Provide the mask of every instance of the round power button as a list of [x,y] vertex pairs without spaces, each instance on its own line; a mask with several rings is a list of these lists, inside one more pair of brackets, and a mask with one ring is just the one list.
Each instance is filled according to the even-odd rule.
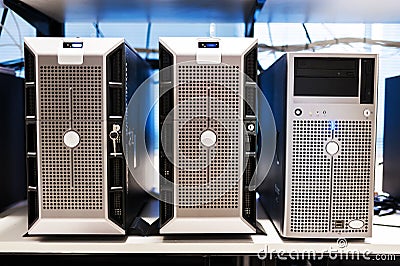
[[302,110],[299,108],[298,108],[294,110],[294,114],[297,116],[301,116],[302,114]]
[[339,147],[338,143],[337,143],[333,141],[329,141],[331,142],[327,143],[326,147],[326,151],[331,155],[335,155],[339,151]]
[[371,115],[371,111],[369,109],[365,109],[363,113],[365,117],[369,117]]
[[68,131],[64,134],[63,139],[65,145],[70,148],[75,148],[80,142],[80,137],[78,133],[72,130],[71,130],[69,131]]
[[200,137],[201,144],[208,148],[213,147],[211,146],[215,145],[217,139],[216,135],[213,131],[209,130],[207,130],[203,132]]

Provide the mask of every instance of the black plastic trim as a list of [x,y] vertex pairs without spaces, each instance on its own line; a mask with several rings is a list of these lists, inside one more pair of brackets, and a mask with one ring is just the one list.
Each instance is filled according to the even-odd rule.
[[28,205],[28,229],[35,223],[39,216],[39,205],[38,192],[37,188],[39,183],[37,156],[37,123],[36,100],[36,62],[35,56],[25,44],[24,47],[25,71],[25,93],[24,97],[25,109],[25,134],[26,168],[26,177],[28,189],[27,193]]
[[360,99],[360,103],[363,104],[373,104],[374,102],[374,87],[375,65],[375,59],[369,58],[371,59],[361,59],[361,78]]
[[[255,112],[252,108],[256,108],[256,98],[257,70],[257,55],[258,57],[257,49],[258,47],[256,43],[244,57],[244,71],[246,75],[245,94],[246,100],[244,103],[244,114],[245,118],[249,116],[251,117],[255,116]],[[246,221],[255,227],[256,225],[256,192],[249,190],[250,181],[256,170],[257,158],[255,154],[247,157],[247,163],[243,179],[242,178],[243,186],[242,190],[243,196],[243,201],[242,216]],[[252,152],[256,153],[257,149],[257,137],[256,133],[259,130],[255,129],[254,133],[247,133],[248,143],[246,152]],[[257,121],[251,119],[251,124],[258,125]]]
[[[106,75],[107,91],[106,95],[107,109],[107,132],[112,132],[114,123],[115,124],[119,125],[122,130],[123,120],[126,104],[126,67],[124,62],[126,62],[125,53],[125,45],[121,44],[106,57]],[[125,197],[126,185],[126,164],[125,159],[122,153],[122,140],[118,143],[116,152],[122,155],[109,155],[113,152],[113,142],[107,134],[107,145],[108,149],[107,162],[108,170],[107,174],[108,194],[108,215],[111,220],[122,228],[126,228],[128,226],[126,223],[126,201]],[[120,117],[110,119],[109,116]],[[120,131],[120,138],[122,138],[122,134]],[[120,187],[120,189],[115,189],[116,187]]]
[[[172,164],[167,157],[163,147],[174,136],[163,136],[160,133],[159,140],[159,160],[161,177],[160,178],[160,195],[161,197],[159,210],[160,214],[160,225],[162,226],[168,222],[173,216],[173,205],[169,203],[173,198],[173,191],[169,187],[166,180],[167,180],[173,183],[174,169]],[[171,66],[173,65],[173,55],[161,44],[159,44],[159,52],[160,76],[160,85],[159,116],[159,121],[160,129],[162,129],[167,115],[173,108],[174,104],[173,91],[170,87],[173,82],[173,75]]]

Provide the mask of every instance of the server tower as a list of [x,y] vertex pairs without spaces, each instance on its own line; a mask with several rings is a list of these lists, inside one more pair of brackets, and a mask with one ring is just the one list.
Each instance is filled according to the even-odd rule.
[[1,212],[17,202],[26,199],[25,159],[25,143],[24,126],[25,122],[24,115],[24,79],[16,76],[13,70],[5,69],[0,69],[0,122],[2,129],[0,132],[0,137],[3,141],[0,154],[0,167],[1,171],[0,182],[0,212]]
[[[256,158],[256,114],[250,106],[255,106],[255,89],[257,74],[257,40],[250,38],[160,38],[159,45],[160,57],[160,155],[160,214],[160,234],[235,233],[254,233],[256,217],[255,208],[255,192],[248,189],[249,182],[255,170]],[[246,74],[249,78],[241,74]]]
[[273,164],[266,178],[259,188],[261,202],[281,235],[285,237],[310,238],[362,238],[371,236],[373,208],[375,154],[377,75],[377,56],[369,54],[330,54],[308,53],[288,53],[280,58],[260,76],[260,87],[270,103],[275,119],[277,131],[277,146]]
[[25,63],[26,150],[28,191],[28,235],[71,234],[123,234],[141,207],[144,195],[130,174],[124,157],[122,143],[122,127],[127,104],[135,89],[149,76],[149,66],[120,38],[73,38],[25,38]]

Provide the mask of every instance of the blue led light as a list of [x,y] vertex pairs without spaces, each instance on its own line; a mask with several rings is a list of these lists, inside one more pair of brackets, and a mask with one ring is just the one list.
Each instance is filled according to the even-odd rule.
[[330,129],[331,131],[335,131],[337,128],[336,121],[335,120],[331,120],[329,121]]
[[208,48],[216,48],[217,47],[217,43],[207,43],[206,46]]

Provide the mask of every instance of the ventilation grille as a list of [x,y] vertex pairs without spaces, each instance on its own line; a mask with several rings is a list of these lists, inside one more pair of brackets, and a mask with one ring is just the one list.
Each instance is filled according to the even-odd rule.
[[[74,121],[101,121],[103,117],[102,76],[102,71],[100,66],[86,66],[81,67],[68,67],[64,73],[69,73],[72,87],[72,107],[73,105],[72,117]],[[71,79],[71,77],[75,77],[77,79]]]
[[257,45],[245,55],[245,63],[246,61],[245,68],[245,73],[253,82],[257,82]]
[[[337,121],[311,120],[294,120],[293,125],[293,147],[291,175],[290,228],[291,232],[312,233],[340,232],[347,233],[358,233],[367,232],[370,225],[369,217],[371,176],[372,132],[372,126],[371,121],[353,121],[341,120]],[[326,151],[326,143],[332,139],[339,144],[339,152],[332,157]],[[353,220],[360,220],[364,222],[364,226],[359,229],[353,229],[349,227],[349,222]]]
[[111,70],[110,73],[111,73],[110,80],[112,82],[118,82],[122,83],[122,82],[124,78],[124,74],[123,69],[122,70],[123,64],[122,49],[118,49],[110,55],[109,58],[110,63],[109,66]]
[[292,193],[290,203],[290,232],[329,232],[330,185],[331,169],[331,158],[324,153],[326,139],[332,139],[332,134],[328,121],[318,120],[293,120],[292,158],[291,179],[291,191]]
[[[122,44],[106,57],[107,75],[106,73],[107,81],[106,93],[107,101],[107,132],[112,132],[115,124],[122,128],[123,119],[128,100],[131,94],[127,99],[129,88],[134,89],[127,85],[127,77],[129,53],[130,49]],[[125,162],[125,158],[122,152],[122,141],[117,142],[115,150],[114,149],[113,141],[107,135],[108,154],[106,162],[108,169],[107,175],[108,205],[108,218],[123,228],[128,225],[126,220],[125,209],[129,209],[130,203],[126,203],[125,198],[125,193],[127,177],[127,168]],[[136,72],[129,78],[133,79],[138,78]],[[115,151],[118,155],[113,154]],[[97,174],[101,175],[101,171]]]
[[35,73],[36,75],[36,60],[34,55],[25,44],[24,48],[25,68],[25,122],[26,120],[25,129],[26,161],[26,169],[28,192],[27,190],[28,208],[28,227],[30,228],[38,218],[39,214],[39,204],[37,184],[38,184],[37,157],[37,149],[36,138],[37,134],[36,129],[36,78]]
[[28,153],[36,153],[37,151],[37,146],[36,139],[37,141],[36,134],[36,125],[35,121],[27,121],[26,124],[26,148]]
[[25,70],[25,82],[35,82],[35,61],[35,57],[33,53],[31,52],[27,46],[24,46],[24,52]]
[[[102,71],[100,66],[40,66],[40,120],[68,120],[72,119],[85,121],[90,120],[102,120],[102,80]],[[71,110],[70,106],[73,106]]]
[[[164,121],[169,112],[173,109],[174,103],[174,90],[169,87],[173,82],[172,67],[170,67],[173,63],[173,56],[160,42],[159,47],[159,58],[160,74],[159,78],[160,80],[159,93],[160,97],[159,102],[159,117],[160,129],[165,129],[160,133],[159,140],[160,140],[159,147],[159,155],[160,173],[163,178],[160,179],[160,220],[160,224],[163,225],[173,217],[173,205],[169,203],[173,201],[173,192],[171,189],[167,189],[167,180],[170,182],[174,182],[173,178],[174,174],[174,169],[172,164],[168,159],[166,155],[172,153],[172,150],[164,151],[163,143],[171,148],[172,144],[171,141],[173,138],[173,132],[167,132],[164,127],[165,126]],[[172,129],[172,125],[168,125],[168,128]]]
[[119,157],[114,157],[112,156],[109,160],[109,175],[113,177],[115,177],[111,180],[110,185],[112,187],[123,187],[125,179],[125,163],[123,158]]
[[[179,149],[177,178],[179,185],[178,201],[181,208],[239,208],[239,180],[240,176],[239,157],[239,133],[241,129],[240,112],[240,103],[241,99],[239,95],[240,75],[237,66],[226,66],[194,65],[187,64],[178,66],[178,106],[177,110],[179,119],[178,126],[178,145]],[[200,135],[206,128],[216,132],[217,140],[215,146],[208,151],[200,143]]]
[[25,101],[26,107],[25,112],[26,116],[35,117],[36,115],[36,97],[35,92],[36,94],[36,89],[34,84],[30,85],[26,85],[25,88]]
[[27,173],[27,177],[28,185],[31,187],[37,187],[37,180],[38,176],[37,169],[37,162],[36,157],[27,157],[26,162]]
[[124,191],[111,191],[109,194],[109,200],[110,204],[109,215],[112,220],[121,225],[123,225],[124,221],[123,210],[123,205],[124,205],[123,201],[124,196],[123,195]]
[[[40,79],[39,90],[40,117],[39,128],[41,163],[41,173],[43,209],[48,210],[67,210],[71,209],[78,210],[98,210],[103,208],[103,150],[102,99],[101,66],[41,66],[39,74]],[[73,150],[66,147],[63,142],[63,134],[70,129],[76,131],[80,136],[80,144]]]
[[[369,220],[370,214],[369,210],[371,198],[370,191],[371,182],[372,126],[371,121],[338,121],[336,124],[335,136],[341,143],[341,151],[334,160],[333,167],[332,220],[332,227],[334,232],[359,233],[368,232],[371,225]],[[353,220],[360,220],[364,222],[364,227],[357,229],[353,229],[349,227],[349,222]],[[334,225],[336,221],[343,221],[343,229],[335,229]]]
[[[101,209],[103,200],[102,196],[103,186],[103,152],[101,142],[102,144],[102,122],[94,122],[74,121],[74,129],[81,134],[81,143],[73,151],[73,184],[75,192],[77,192],[78,199],[76,203],[78,206],[90,209]],[[83,198],[84,202],[78,200]]]
[[121,87],[123,86],[115,86],[109,85],[108,88],[108,93],[109,91],[107,103],[108,101],[108,111],[109,115],[118,116],[124,116],[125,108],[125,92],[124,88]]
[[37,191],[28,191],[28,196],[27,196],[29,208],[28,209],[28,226],[31,226],[38,218],[39,214],[39,210],[38,195]]

